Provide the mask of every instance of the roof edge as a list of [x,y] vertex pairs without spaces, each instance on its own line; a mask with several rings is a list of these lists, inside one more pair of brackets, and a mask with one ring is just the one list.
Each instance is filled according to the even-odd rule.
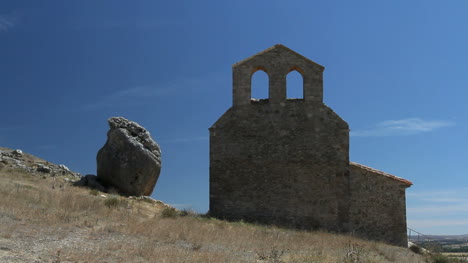
[[363,169],[367,171],[375,173],[397,181],[403,183],[409,187],[413,185],[414,184],[410,181],[405,179],[388,173],[372,168],[368,166],[363,165],[355,162],[350,162],[350,165],[353,166]]

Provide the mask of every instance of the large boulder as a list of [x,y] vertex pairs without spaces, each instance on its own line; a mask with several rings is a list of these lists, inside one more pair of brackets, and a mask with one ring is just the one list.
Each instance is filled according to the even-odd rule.
[[110,128],[107,134],[107,140],[105,144],[99,151],[97,155],[97,179],[106,186],[111,186],[116,188],[122,194],[136,196],[149,196],[152,192],[159,176],[161,167],[161,153],[159,145],[152,139],[149,132],[144,128],[135,122],[126,119],[122,117],[113,117],[108,120]]

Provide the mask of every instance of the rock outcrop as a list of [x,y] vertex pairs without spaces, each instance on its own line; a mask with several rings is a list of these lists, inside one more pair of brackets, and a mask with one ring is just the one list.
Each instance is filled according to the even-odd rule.
[[135,122],[126,119],[122,117],[113,117],[108,120],[110,128],[107,134],[107,140],[105,144],[99,151],[97,155],[97,180],[106,186],[112,186],[125,195],[140,196],[144,195],[147,196],[151,194],[158,179],[161,167],[161,153],[159,145],[152,139],[149,132],[144,128]]
[[19,169],[29,173],[32,175],[38,175],[48,177],[64,176],[69,178],[72,181],[78,180],[81,178],[81,174],[71,171],[63,164],[59,165],[54,164],[46,161],[42,159],[26,153],[19,149],[13,150],[8,148],[0,147],[0,169],[4,168]]

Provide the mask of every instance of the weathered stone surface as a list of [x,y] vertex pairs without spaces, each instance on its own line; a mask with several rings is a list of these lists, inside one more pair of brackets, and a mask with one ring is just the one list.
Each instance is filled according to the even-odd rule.
[[108,120],[110,129],[107,134],[107,139],[106,143],[99,151],[97,155],[97,179],[106,186],[112,186],[118,189],[122,194],[138,196],[151,194],[158,179],[161,167],[161,153],[159,145],[152,139],[149,132],[144,128],[135,122],[126,119],[122,117],[113,117]]

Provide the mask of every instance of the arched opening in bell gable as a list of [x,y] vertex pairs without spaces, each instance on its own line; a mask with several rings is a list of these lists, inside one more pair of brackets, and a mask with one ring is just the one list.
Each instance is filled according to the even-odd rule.
[[258,68],[253,74],[251,78],[251,99],[268,99],[269,97],[269,77],[265,70],[262,68]]
[[288,99],[303,99],[304,97],[303,81],[303,77],[298,68],[292,68],[290,72],[287,74],[286,81],[286,94]]

